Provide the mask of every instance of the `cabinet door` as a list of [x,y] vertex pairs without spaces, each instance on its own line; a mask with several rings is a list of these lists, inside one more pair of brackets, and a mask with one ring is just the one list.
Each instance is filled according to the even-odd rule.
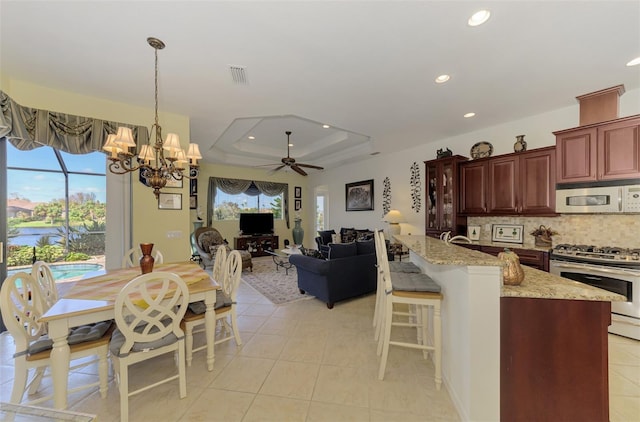
[[602,180],[624,179],[629,178],[636,178],[640,177],[640,119],[632,120],[604,125],[597,130],[598,142],[598,178]]
[[592,181],[596,180],[597,156],[596,140],[597,132],[595,128],[590,128],[558,134],[556,138],[557,178],[557,183],[562,183],[588,181]]
[[556,183],[555,176],[555,156],[556,152],[554,148],[545,148],[544,150],[524,153],[520,158],[520,178],[519,211],[522,214],[555,214],[555,187]]
[[440,228],[445,231],[454,231],[456,222],[455,219],[455,199],[454,197],[457,193],[457,188],[454,188],[454,184],[456,180],[455,175],[456,167],[453,161],[442,162],[441,177],[441,187],[442,203]]
[[514,156],[509,156],[511,157],[491,159],[488,164],[489,198],[489,207],[488,212],[491,214],[514,214],[519,212],[518,199],[518,189],[520,173],[519,170],[519,158]]
[[426,166],[427,196],[426,219],[426,226],[427,230],[438,230],[439,226],[438,197],[439,199],[438,190],[439,183],[438,180],[438,166],[435,164],[430,164]]
[[460,212],[463,214],[486,214],[487,210],[487,161],[480,162],[471,162],[465,163],[460,165]]

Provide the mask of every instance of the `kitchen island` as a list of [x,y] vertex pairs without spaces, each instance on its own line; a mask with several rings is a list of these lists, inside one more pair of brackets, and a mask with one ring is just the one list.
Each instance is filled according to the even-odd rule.
[[410,250],[410,259],[440,285],[443,293],[442,314],[442,365],[443,379],[462,420],[608,420],[607,326],[610,322],[610,300],[626,300],[622,296],[523,266],[526,280],[519,286],[502,286],[502,261],[485,253],[464,248],[425,236],[396,235],[396,239]]

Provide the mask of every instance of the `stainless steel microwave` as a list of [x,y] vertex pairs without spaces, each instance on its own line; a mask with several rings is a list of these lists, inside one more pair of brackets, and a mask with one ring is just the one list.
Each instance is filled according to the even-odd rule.
[[580,188],[562,188],[556,190],[556,213],[640,213],[640,185],[624,185],[622,186],[584,187]]

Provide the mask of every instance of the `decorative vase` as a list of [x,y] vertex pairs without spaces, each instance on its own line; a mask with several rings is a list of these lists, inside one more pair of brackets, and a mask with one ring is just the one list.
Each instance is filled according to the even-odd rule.
[[504,252],[500,252],[497,257],[507,263],[503,268],[503,284],[508,285],[517,286],[521,284],[524,279],[524,272],[520,264],[518,255],[507,248],[505,248]]
[[140,265],[142,274],[150,273],[153,269],[155,259],[151,254],[154,244],[152,243],[141,243],[140,246],[143,255],[141,256],[140,261]]
[[527,147],[527,143],[524,139],[525,135],[520,135],[516,136],[517,141],[514,144],[514,151],[517,152],[522,152],[526,151]]
[[296,219],[294,228],[292,229],[293,243],[296,245],[302,245],[304,235],[304,231],[302,227],[301,226],[301,221],[300,219]]

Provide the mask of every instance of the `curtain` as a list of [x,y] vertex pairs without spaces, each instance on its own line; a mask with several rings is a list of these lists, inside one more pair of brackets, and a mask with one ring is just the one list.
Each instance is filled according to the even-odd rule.
[[210,177],[208,188],[207,215],[207,225],[211,227],[213,220],[213,206],[215,202],[216,192],[218,188],[222,191],[228,194],[235,194],[246,193],[254,196],[261,193],[265,195],[272,196],[283,194],[283,199],[284,217],[287,228],[290,228],[289,217],[288,194],[288,184],[263,181],[256,181],[241,179],[234,179]]
[[132,129],[134,138],[139,146],[148,143],[149,132],[146,127],[55,112],[22,106],[17,103],[0,90],[0,137],[7,137],[13,146],[20,150],[30,150],[44,146],[49,146],[71,154],[84,154],[96,151],[101,151],[108,134],[116,133],[118,126],[124,126]]

